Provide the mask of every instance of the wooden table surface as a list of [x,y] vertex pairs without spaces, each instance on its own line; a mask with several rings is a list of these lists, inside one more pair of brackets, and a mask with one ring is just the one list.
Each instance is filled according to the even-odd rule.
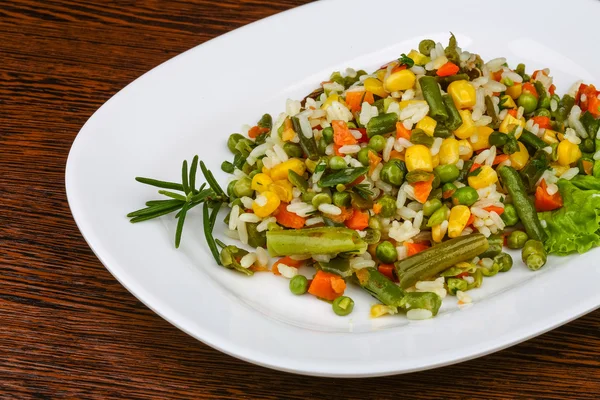
[[13,0],[0,3],[0,399],[103,399],[107,398],[150,399],[189,398],[199,399],[260,398],[480,398],[598,398],[600,391],[600,309],[544,335],[495,354],[453,366],[393,377],[348,380],[305,377],[274,371],[243,362],[212,349],[170,325],[140,303],[114,279],[91,252],[72,219],[65,196],[64,171],[69,148],[79,129],[93,112],[118,91],[141,74],[185,50],[245,24],[304,3],[304,0],[163,0],[80,1],[72,0]]

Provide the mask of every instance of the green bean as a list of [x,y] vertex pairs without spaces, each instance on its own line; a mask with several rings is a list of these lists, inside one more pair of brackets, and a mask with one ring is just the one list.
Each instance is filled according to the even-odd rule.
[[524,109],[524,113],[527,114],[531,113],[537,109],[538,105],[538,98],[537,98],[532,94],[527,92],[523,92],[519,97],[517,101],[518,105]]
[[310,160],[317,160],[319,157],[319,155],[314,137],[309,138],[304,135],[302,131],[300,123],[297,117],[292,117],[291,119],[294,131],[295,131],[300,141],[300,144],[304,152]]
[[584,139],[583,139],[579,145],[580,149],[583,153],[591,153],[595,152],[596,145],[594,139],[593,139],[589,137]]
[[240,198],[246,196],[252,196],[254,192],[251,187],[251,181],[248,177],[244,177],[238,180],[237,180],[233,188],[233,192],[236,197]]
[[405,174],[398,161],[392,160],[385,163],[380,173],[380,178],[385,182],[392,185],[396,186],[400,186],[404,181]]
[[235,246],[229,245],[222,249],[219,255],[219,259],[221,263],[225,268],[232,269],[250,276],[254,272],[249,269],[242,267],[239,261],[242,257],[249,253],[248,251],[239,248]]
[[236,148],[237,143],[241,140],[246,138],[244,136],[238,133],[234,133],[229,136],[227,143],[227,145],[229,149],[233,154],[238,153],[238,151]]
[[463,292],[467,291],[468,285],[467,281],[461,278],[449,278],[446,280],[446,284],[448,289],[448,293],[452,295],[456,295],[457,291],[463,291]]
[[430,180],[432,176],[432,173],[427,171],[421,170],[413,170],[408,173],[405,178],[408,183],[412,184],[420,182],[426,182]]
[[499,120],[495,110],[494,104],[491,97],[487,94],[485,97],[485,102],[487,110],[488,115],[492,118],[492,123],[495,127],[498,124]]
[[379,215],[384,218],[389,218],[394,216],[396,212],[397,208],[396,203],[396,199],[389,195],[385,195],[378,199],[376,203],[380,205],[381,209]]
[[439,122],[443,122],[447,120],[449,116],[444,103],[439,86],[435,78],[430,76],[424,76],[419,79],[419,82],[423,96],[430,108],[430,116],[437,120]]
[[550,107],[550,98],[543,84],[539,81],[535,81],[534,84],[536,90],[538,94],[539,109],[540,108],[545,109],[549,109]]
[[357,208],[360,210],[370,210],[373,206],[373,200],[369,197],[366,198],[353,191],[353,192],[350,193],[351,197],[351,204],[353,208]]
[[323,176],[319,182],[318,181],[318,186],[323,188],[326,187],[334,187],[339,184],[343,184],[345,185],[351,183],[361,176],[367,173],[368,169],[367,167],[360,167],[358,168],[347,168],[340,170],[328,175]]
[[534,271],[539,269],[545,265],[547,259],[547,255],[545,250],[541,241],[535,240],[528,240],[525,244],[522,250],[522,259],[525,263],[529,269]]
[[535,150],[533,151],[541,150],[548,146],[545,142],[537,136],[529,131],[525,130],[524,129],[519,139],[524,145],[529,146]]
[[499,271],[502,272],[507,272],[511,269],[513,265],[513,260],[512,258],[509,254],[502,252],[501,253],[494,257],[494,263],[499,265]]
[[308,192],[308,184],[307,180],[292,170],[290,170],[292,169],[288,170],[288,180],[297,188],[304,194]]
[[296,275],[290,280],[289,284],[289,288],[292,293],[296,295],[301,295],[307,292],[308,286],[308,280],[305,276],[301,275]]
[[457,181],[461,181],[461,182],[466,180],[472,166],[474,162],[473,160],[467,160],[469,161],[465,161],[462,169],[461,170],[459,177],[458,176]]
[[434,47],[435,49],[436,44],[433,40],[427,39],[420,41],[418,48],[420,53],[421,53],[426,56],[430,56],[431,51]]
[[388,241],[382,241],[376,248],[376,256],[382,263],[389,264],[396,262],[398,258],[398,254],[396,249],[392,243]]
[[535,116],[539,116],[551,118],[551,113],[548,109],[542,108],[537,108],[539,109],[535,110],[533,115]]
[[507,238],[507,246],[511,249],[519,249],[523,248],[525,244],[528,240],[529,239],[528,235],[524,232],[520,231],[513,231]]
[[491,267],[487,268],[488,267],[480,267],[479,269],[482,273],[484,277],[490,277],[494,276],[499,272],[501,268],[499,264],[495,263],[493,263]]
[[423,130],[417,128],[412,131],[410,138],[411,143],[424,145],[429,148],[433,145],[434,139],[434,138],[425,133]]
[[435,212],[436,211],[441,208],[443,204],[442,203],[439,199],[430,199],[425,202],[423,206],[423,212],[424,216],[428,217],[432,216]]
[[472,205],[479,199],[479,195],[476,190],[469,186],[465,186],[457,189],[452,196],[452,201],[454,205],[465,205],[470,207]]
[[378,114],[384,114],[387,108],[385,104],[385,99],[378,99],[371,105],[378,109]]
[[527,163],[519,172],[525,187],[528,193],[534,192],[538,181],[546,170],[548,169],[550,165],[549,154],[542,150],[538,150],[528,161]]
[[350,205],[351,200],[351,196],[349,192],[343,191],[341,192],[335,191],[332,196],[333,204],[339,207],[346,207]]
[[270,114],[264,114],[258,122],[257,125],[262,128],[272,129],[272,118]]
[[489,246],[487,250],[478,256],[481,258],[493,258],[502,252],[503,242],[503,237],[499,235],[491,235],[487,238]]
[[401,303],[401,307],[407,311],[413,309],[425,309],[431,311],[433,316],[437,315],[442,302],[441,297],[435,293],[431,292],[408,292],[403,298]]
[[340,276],[344,278],[347,278],[353,275],[353,270],[350,265],[349,259],[347,258],[337,257],[332,259],[328,262],[318,262],[318,267],[325,272],[332,273]]
[[441,85],[442,90],[446,91],[449,84],[455,81],[462,80],[467,80],[467,81],[471,80],[471,79],[467,73],[461,73],[453,75],[444,77],[437,76],[435,77],[436,81]]
[[371,137],[367,146],[377,152],[382,152],[384,149],[386,144],[386,140],[383,136],[379,135],[374,135],[376,136]]
[[374,268],[369,267],[355,271],[356,278],[360,286],[379,301],[384,304],[391,307],[400,307],[405,294],[403,290],[389,279]]
[[353,310],[354,306],[354,301],[350,297],[344,296],[340,296],[334,300],[332,304],[332,308],[335,314],[341,316],[346,316],[350,314]]
[[508,142],[509,138],[507,134],[500,132],[493,132],[489,137],[489,141],[490,145],[493,145],[497,147],[501,147],[505,145]]
[[287,142],[283,145],[283,149],[285,152],[289,157],[300,158],[303,156],[303,151],[300,145],[291,142]]
[[518,215],[526,230],[530,238],[541,241],[545,240],[546,235],[542,227],[533,204],[527,195],[526,189],[520,175],[514,168],[507,166],[501,166],[497,171],[504,186],[511,196]]
[[452,131],[449,130],[445,125],[438,123],[435,128],[434,133],[434,137],[447,138],[451,136],[452,136]]
[[453,131],[459,128],[463,124],[462,118],[451,96],[449,95],[443,95],[442,98],[448,115],[448,119],[445,124],[445,125],[449,130]]
[[514,71],[522,77],[525,73],[525,64],[521,63],[519,63]]
[[318,208],[320,205],[325,204],[330,204],[332,203],[332,199],[330,195],[326,193],[318,193],[313,197],[311,202],[313,206],[313,207]]
[[508,226],[512,226],[516,225],[519,221],[519,216],[518,218],[517,212],[515,208],[512,204],[508,203],[510,204],[505,204],[504,208],[504,212],[501,214],[501,218],[507,227]]
[[398,121],[398,115],[395,113],[387,113],[376,116],[370,119],[367,125],[367,134],[369,138],[371,138],[376,135],[383,135],[396,131],[396,124]]
[[383,229],[383,225],[380,218],[378,216],[374,215],[369,218],[369,227],[376,230],[381,230]]
[[370,228],[366,228],[368,229],[365,229],[366,234],[363,239],[367,244],[374,244],[379,243],[379,242],[381,238],[381,231]]
[[299,248],[305,254],[334,254],[350,252],[363,254],[366,250],[366,243],[363,241],[355,230],[344,228],[321,227],[319,228],[311,228],[292,230],[271,231],[267,232],[267,248],[272,257],[298,254]]
[[266,248],[266,231],[258,232],[257,227],[259,223],[246,223],[246,225],[248,236],[248,245],[254,248],[261,247]]

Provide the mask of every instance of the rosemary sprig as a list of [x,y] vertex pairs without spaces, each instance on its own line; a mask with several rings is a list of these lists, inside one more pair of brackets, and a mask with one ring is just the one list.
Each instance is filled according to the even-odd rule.
[[[213,236],[211,223],[208,209],[209,209],[208,203],[206,201],[203,205],[203,211],[204,231],[207,243],[212,254],[218,264],[222,265],[219,254],[220,254]],[[215,214],[217,212],[212,212]]]

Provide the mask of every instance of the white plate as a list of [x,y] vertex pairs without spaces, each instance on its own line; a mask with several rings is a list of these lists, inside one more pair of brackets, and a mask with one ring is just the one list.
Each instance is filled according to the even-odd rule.
[[525,62],[529,71],[550,66],[561,94],[578,78],[597,83],[600,58],[587,38],[595,38],[599,3],[590,1],[508,1],[499,4],[465,0],[416,2],[339,0],[312,3],[250,25],[199,46],[150,71],[114,96],[89,119],[75,140],[66,167],[66,187],[72,213],[87,242],[104,265],[133,294],[169,322],[211,346],[236,357],[268,367],[304,374],[345,377],[365,377],[408,372],[450,364],[493,352],[550,330],[600,306],[598,250],[572,258],[551,258],[546,268],[534,274],[517,261],[510,272],[485,280],[483,288],[472,292],[475,304],[460,310],[449,297],[437,319],[410,323],[401,316],[370,320],[367,313],[374,299],[352,287],[349,292],[357,304],[350,317],[336,317],[328,305],[310,296],[295,297],[289,292],[286,280],[265,273],[248,278],[216,266],[205,244],[198,209],[187,220],[181,249],[173,249],[173,217],[132,225],[124,216],[155,196],[155,189],[133,182],[136,175],[178,181],[181,161],[198,153],[224,184],[227,178],[218,170],[222,160],[231,158],[225,145],[228,134],[239,130],[241,124],[254,122],[266,111],[276,115],[282,111],[287,97],[300,99],[334,71],[349,67],[371,69],[414,48],[423,37],[447,42],[449,30],[455,33],[462,48],[478,52],[486,59],[505,55],[511,64]]

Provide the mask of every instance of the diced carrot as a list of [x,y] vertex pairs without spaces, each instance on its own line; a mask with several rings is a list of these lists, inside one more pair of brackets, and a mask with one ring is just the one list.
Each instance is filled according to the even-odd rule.
[[546,129],[551,128],[551,121],[549,117],[545,116],[536,116],[532,118],[535,124],[538,124],[539,128],[542,128]]
[[475,216],[472,214],[471,214],[467,222],[466,226],[469,226],[473,224],[475,220]]
[[278,265],[280,264],[284,264],[290,267],[294,267],[296,268],[300,267],[303,263],[303,261],[297,260],[295,260],[288,256],[282,258],[273,264],[271,271],[276,275],[281,275],[278,269]]
[[539,96],[535,87],[532,83],[528,82],[522,84],[522,92],[525,93],[529,93],[533,95],[537,98],[539,97]]
[[501,81],[502,77],[503,70],[502,69],[500,70],[495,72],[491,74],[493,80],[498,81],[498,82]]
[[334,153],[339,156],[343,157],[346,155],[344,154],[339,152],[339,150],[342,146],[334,143],[333,145],[334,149]]
[[540,73],[544,74],[544,72],[540,70],[535,70],[531,76],[531,77],[534,81],[536,79],[538,74]]
[[346,187],[350,187],[355,186],[361,183],[365,178],[365,176],[363,175],[361,175],[352,182],[351,183],[346,185]]
[[332,124],[334,132],[333,139],[335,144],[339,146],[350,145],[356,144],[357,142],[356,138],[354,138],[347,125],[346,122],[339,120],[333,120]]
[[551,84],[549,88],[549,92],[552,97],[555,93],[556,87],[554,84]]
[[276,218],[278,223],[283,226],[288,228],[299,229],[304,227],[306,219],[297,215],[297,214],[288,211],[287,209],[288,203],[281,202],[277,210],[275,211],[274,215]]
[[483,209],[491,213],[492,212],[496,212],[496,214],[500,215],[504,212],[504,208],[496,206],[491,205],[489,206],[483,208]]
[[588,96],[587,101],[588,102],[587,107],[587,111],[591,113],[593,116],[598,117],[600,116],[600,101],[597,96],[598,96],[598,93],[594,93],[594,95],[590,96]]
[[509,159],[509,155],[505,154],[500,154],[496,156],[493,162],[493,165],[496,165],[501,163]]
[[414,193],[415,199],[421,203],[425,203],[428,197],[432,190],[432,185],[434,178],[433,174],[428,181],[424,181],[418,182],[413,185],[414,189]]
[[481,167],[482,165],[477,163],[473,163],[473,165],[471,167],[469,172],[472,172],[476,170],[476,169]]
[[372,208],[374,213],[377,214],[379,214],[380,213],[382,209],[382,205],[378,203],[375,203]]
[[346,92],[345,101],[349,108],[352,112],[357,112],[361,110],[362,101],[365,94],[365,92],[363,91],[348,91],[350,92]]
[[551,211],[559,208],[563,206],[563,201],[561,196],[559,192],[557,192],[552,195],[548,194],[547,190],[547,186],[545,180],[542,180],[541,184],[536,188],[535,199],[535,207],[538,212]]
[[366,91],[365,94],[363,101],[364,102],[366,102],[371,105],[373,104],[375,100],[374,97],[373,93],[369,91]]
[[456,278],[463,278],[467,276],[469,276],[469,272],[467,271],[461,273],[457,275],[456,274]]
[[340,207],[341,211],[343,212],[339,215],[335,215],[329,214],[328,213],[327,218],[335,222],[342,223],[352,217],[353,213],[353,209],[351,208]]
[[515,109],[510,109],[509,111],[508,109],[508,114],[515,118],[517,118],[517,110]]
[[253,139],[257,137],[261,134],[269,132],[269,129],[264,127],[254,126],[248,132],[248,136]]
[[253,264],[253,265],[249,267],[249,271],[250,270],[254,272],[267,272],[270,270],[266,267],[262,266],[257,266]]
[[392,69],[391,73],[396,73],[394,72],[400,71],[408,68],[407,67],[405,64],[401,64],[397,66]]
[[403,162],[405,157],[404,154],[394,149],[390,151],[390,159],[402,160]]
[[368,212],[362,212],[358,209],[354,209],[352,216],[345,221],[345,224],[348,228],[358,230],[362,230],[368,227],[369,220],[369,216]]
[[410,140],[411,134],[411,130],[405,128],[404,124],[400,121],[396,123],[396,138],[403,138],[409,140]]
[[447,62],[447,63],[443,65],[437,70],[436,74],[441,77],[444,77],[454,75],[458,72],[460,68],[455,64],[451,62]]
[[404,242],[403,244],[404,246],[407,250],[407,256],[409,257],[420,252],[429,248],[430,246],[427,245],[423,243],[414,243]]
[[368,151],[369,169],[369,173],[368,171],[369,176],[373,174],[373,172],[377,166],[378,165],[379,165],[382,160],[382,158],[377,155],[374,151]]
[[588,160],[582,159],[581,162],[583,169],[586,175],[591,175],[593,174],[593,170],[594,162]]
[[308,290],[308,293],[325,300],[332,301],[343,294],[346,287],[345,281],[340,276],[320,270],[314,276]]
[[394,274],[394,265],[392,264],[380,264],[378,267],[378,271],[382,274],[386,276],[388,278],[393,281],[396,281],[397,279]]

